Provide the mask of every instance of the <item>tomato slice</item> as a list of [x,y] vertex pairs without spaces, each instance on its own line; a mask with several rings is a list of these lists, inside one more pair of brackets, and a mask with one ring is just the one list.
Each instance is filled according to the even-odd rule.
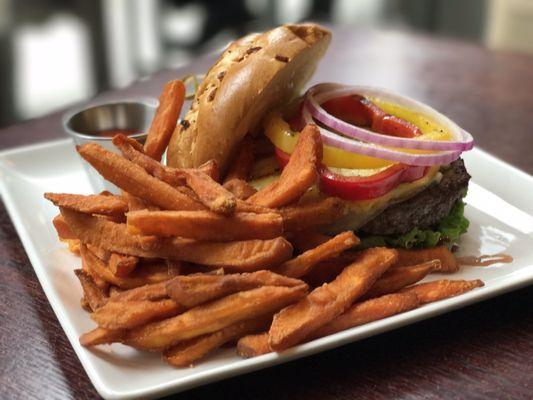
[[[346,176],[334,173],[326,167],[322,167],[320,174],[320,181],[319,186],[321,191],[327,194],[347,200],[352,201],[373,199],[382,196],[398,186],[400,184],[406,182],[412,182],[425,176],[431,167],[413,166],[402,164],[396,164],[373,175],[364,177],[354,176]],[[285,167],[289,160],[290,155],[277,148],[275,148],[276,156],[281,167]]]
[[391,136],[410,138],[421,136],[422,132],[417,126],[403,119],[387,113],[381,108],[363,96],[357,95],[349,95],[331,99],[323,103],[322,107],[330,114],[353,125],[369,128],[375,132]]

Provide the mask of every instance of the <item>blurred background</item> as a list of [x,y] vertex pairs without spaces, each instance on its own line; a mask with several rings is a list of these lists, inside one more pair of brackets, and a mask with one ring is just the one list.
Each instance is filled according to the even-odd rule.
[[122,87],[162,69],[172,68],[185,63],[199,54],[220,49],[233,39],[247,32],[263,30],[282,23],[310,20],[362,29],[406,30],[476,42],[492,48],[533,53],[533,0],[231,0],[219,1],[197,0],[0,0],[0,127],[52,112],[111,88]]

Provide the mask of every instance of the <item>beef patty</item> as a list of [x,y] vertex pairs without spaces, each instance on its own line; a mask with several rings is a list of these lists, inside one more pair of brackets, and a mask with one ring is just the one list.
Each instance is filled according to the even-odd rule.
[[376,235],[396,235],[406,233],[416,227],[421,229],[433,227],[449,214],[454,205],[463,197],[467,189],[470,176],[466,170],[462,159],[458,159],[449,165],[441,167],[442,178],[439,183],[433,184],[414,196],[402,202],[389,206],[380,214],[360,228],[359,232]]

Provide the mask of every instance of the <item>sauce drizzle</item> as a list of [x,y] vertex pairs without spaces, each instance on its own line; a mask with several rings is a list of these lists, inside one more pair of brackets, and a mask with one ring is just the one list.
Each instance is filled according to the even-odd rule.
[[509,263],[513,261],[513,257],[507,254],[500,253],[491,255],[470,256],[458,257],[457,261],[460,265],[477,266],[489,266],[493,264],[500,263]]

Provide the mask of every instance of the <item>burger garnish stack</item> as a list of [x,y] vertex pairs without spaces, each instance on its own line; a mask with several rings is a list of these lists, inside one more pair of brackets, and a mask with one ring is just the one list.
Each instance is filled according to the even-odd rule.
[[[284,25],[264,33],[247,36],[231,44],[205,76],[185,117],[177,123],[185,92],[183,83],[177,79],[165,85],[145,146],[122,134],[112,139],[121,154],[111,153],[94,142],[77,148],[79,154],[105,178],[123,190],[118,194],[81,195],[48,193],[44,196],[61,209],[54,221],[59,237],[81,256],[81,268],[75,270],[83,290],[82,305],[99,326],[79,338],[85,347],[119,342],[142,350],[159,351],[172,366],[190,366],[227,342],[237,342],[237,352],[244,358],[270,353],[459,294],[483,285],[481,281],[439,279],[417,284],[430,273],[454,273],[460,267],[449,249],[467,229],[463,200],[470,178],[459,155],[473,147],[473,137],[446,117],[426,105],[383,89],[327,83],[315,85],[302,94],[302,89],[329,45],[331,33],[316,24]],[[166,164],[159,162],[167,148]]]

